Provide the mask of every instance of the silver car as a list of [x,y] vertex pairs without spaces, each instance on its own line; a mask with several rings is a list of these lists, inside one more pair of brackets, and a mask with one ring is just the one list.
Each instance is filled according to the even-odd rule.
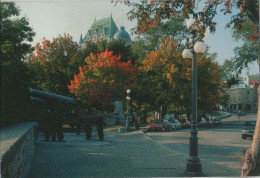
[[177,130],[177,129],[181,129],[181,123],[177,120],[176,119],[171,122],[172,126],[172,129]]

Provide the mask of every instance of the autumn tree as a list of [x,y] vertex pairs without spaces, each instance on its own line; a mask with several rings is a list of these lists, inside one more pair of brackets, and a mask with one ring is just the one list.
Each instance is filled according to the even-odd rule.
[[[165,39],[161,41],[160,49],[154,50],[147,54],[142,65],[139,69],[139,75],[142,77],[138,79],[139,88],[138,92],[141,96],[140,102],[148,104],[154,107],[153,110],[158,110],[161,106],[163,107],[162,116],[164,116],[169,108],[174,109],[173,111],[177,116],[182,112],[186,113],[188,117],[191,113],[191,70],[192,65],[190,60],[184,60],[181,55],[183,48],[175,43],[172,39]],[[207,112],[216,109],[222,98],[220,94],[224,91],[220,81],[221,77],[221,70],[217,63],[213,61],[208,57],[204,55],[198,57],[198,109],[202,111]]]
[[[81,51],[83,58],[85,58],[91,54],[89,53],[97,54],[102,52],[106,50],[107,48],[109,51],[113,51],[113,54],[116,55],[121,56],[121,61],[123,62],[127,62],[130,58],[132,62],[133,65],[135,62],[135,60],[136,58],[132,52],[131,44],[128,44],[125,40],[119,39],[120,40],[115,40],[109,41],[103,40],[99,41],[96,43],[90,42],[92,41],[87,41],[85,42],[85,46]],[[83,63],[82,65],[84,65]]]
[[0,30],[1,36],[0,40],[1,62],[1,128],[7,125],[25,121],[28,121],[30,117],[30,100],[28,86],[29,88],[29,83],[30,71],[23,61],[27,54],[33,50],[29,42],[32,42],[34,34],[33,30],[29,25],[29,21],[24,17],[19,17],[20,11],[15,3],[9,2],[1,2],[0,6],[1,14],[0,18],[1,22],[1,26]]
[[55,38],[51,41],[44,38],[41,43],[36,44],[34,52],[28,57],[27,62],[28,65],[33,72],[31,87],[34,87],[44,91],[50,92],[67,96],[70,94],[67,87],[69,83],[73,78],[74,74],[78,73],[78,68],[80,64],[84,61],[78,53],[78,47],[77,43],[73,41],[71,36],[64,34],[64,36],[60,36]]
[[[137,23],[136,32],[140,34],[141,33],[149,30],[151,27],[156,26],[162,21],[168,19],[177,12],[179,12],[183,18],[188,18],[190,15],[203,25],[201,30],[205,30],[205,28],[209,28],[211,32],[215,32],[217,23],[213,21],[217,13],[217,7],[224,7],[220,10],[225,14],[229,14],[235,12],[230,21],[228,25],[232,25],[236,29],[240,29],[242,24],[249,18],[251,22],[255,25],[257,33],[259,34],[259,2],[256,0],[208,0],[202,1],[198,0],[190,1],[182,1],[176,0],[172,1],[156,0],[149,1],[134,2],[130,1],[122,1],[126,4],[134,8],[128,13],[130,20],[137,19]],[[260,175],[260,117],[260,113],[258,113],[258,117],[256,126],[254,134],[254,138],[250,149],[247,150],[242,162],[242,170],[241,175],[245,176],[250,175]],[[260,109],[260,93],[259,91],[258,102],[258,106]],[[254,37],[259,38],[259,35],[253,35]],[[198,7],[204,7],[200,9]],[[258,61],[260,59],[258,55]],[[246,63],[241,63],[242,65]],[[204,3],[204,5],[200,4]]]
[[132,46],[133,53],[137,55],[139,63],[141,64],[146,54],[153,50],[159,49],[161,39],[163,39],[171,37],[176,42],[174,43],[180,44],[183,39],[188,35],[188,30],[185,25],[184,19],[181,19],[179,15],[175,15],[170,18],[169,21],[163,22],[161,22],[158,26],[154,27],[152,27],[147,31],[146,31],[139,35],[137,37],[133,43]]
[[128,88],[134,87],[135,80],[134,79],[134,68],[132,67],[131,60],[124,62],[121,61],[121,56],[113,55],[113,52],[107,50],[96,55],[92,53],[85,59],[86,65],[79,67],[79,73],[74,76],[74,80],[71,80],[70,84],[68,87],[71,93],[75,94],[77,99],[82,105],[86,109],[91,113],[96,112],[101,112],[110,111],[111,107],[114,101],[119,100],[124,98],[123,92]]

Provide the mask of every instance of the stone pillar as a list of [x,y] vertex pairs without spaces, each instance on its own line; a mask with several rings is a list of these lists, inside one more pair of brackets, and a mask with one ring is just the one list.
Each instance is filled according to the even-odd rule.
[[125,124],[126,120],[126,118],[123,111],[124,111],[123,108],[123,102],[121,101],[115,101],[114,105],[115,105],[114,113],[117,114],[118,123],[121,124]]

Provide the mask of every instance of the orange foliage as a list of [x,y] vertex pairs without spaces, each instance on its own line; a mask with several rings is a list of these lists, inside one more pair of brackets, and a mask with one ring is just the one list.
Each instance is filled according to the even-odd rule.
[[[111,92],[106,95],[111,97],[122,92],[127,88],[134,85],[133,79],[134,75],[134,69],[131,63],[131,59],[127,62],[122,62],[120,56],[113,55],[113,51],[109,51],[106,49],[105,51],[100,53],[96,55],[92,53],[85,59],[86,65],[79,68],[79,74],[75,75],[73,79],[68,86],[70,92],[75,94],[78,97],[82,98],[84,95],[92,104],[98,100],[102,100],[104,93],[101,95],[99,92],[93,91],[101,89],[98,87],[101,87],[102,89],[107,88],[104,92]],[[113,101],[110,97],[108,101]]]

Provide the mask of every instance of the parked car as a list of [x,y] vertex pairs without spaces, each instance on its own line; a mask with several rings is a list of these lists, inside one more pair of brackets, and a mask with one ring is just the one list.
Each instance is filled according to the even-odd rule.
[[210,125],[218,125],[222,124],[221,120],[219,116],[211,116],[210,115],[209,120]]
[[181,126],[183,128],[190,128],[190,122],[186,120],[180,120]]
[[198,122],[198,127],[206,127],[210,125],[209,121],[205,118],[203,117],[202,116],[201,121]]
[[177,129],[181,129],[182,127],[181,123],[177,120],[176,119],[171,122],[172,126],[172,129],[176,130]]
[[158,130],[163,132],[168,130],[169,131],[173,130],[172,129],[172,127],[171,123],[167,120],[152,120],[146,127],[146,131],[149,132],[149,131]]
[[170,115],[165,115],[164,118],[164,120],[167,120],[171,122],[176,119],[175,118],[173,115],[169,114]]
[[242,134],[242,139],[247,139],[247,137],[250,137],[252,140],[256,124],[256,119],[252,119],[251,121],[246,121],[243,127]]

